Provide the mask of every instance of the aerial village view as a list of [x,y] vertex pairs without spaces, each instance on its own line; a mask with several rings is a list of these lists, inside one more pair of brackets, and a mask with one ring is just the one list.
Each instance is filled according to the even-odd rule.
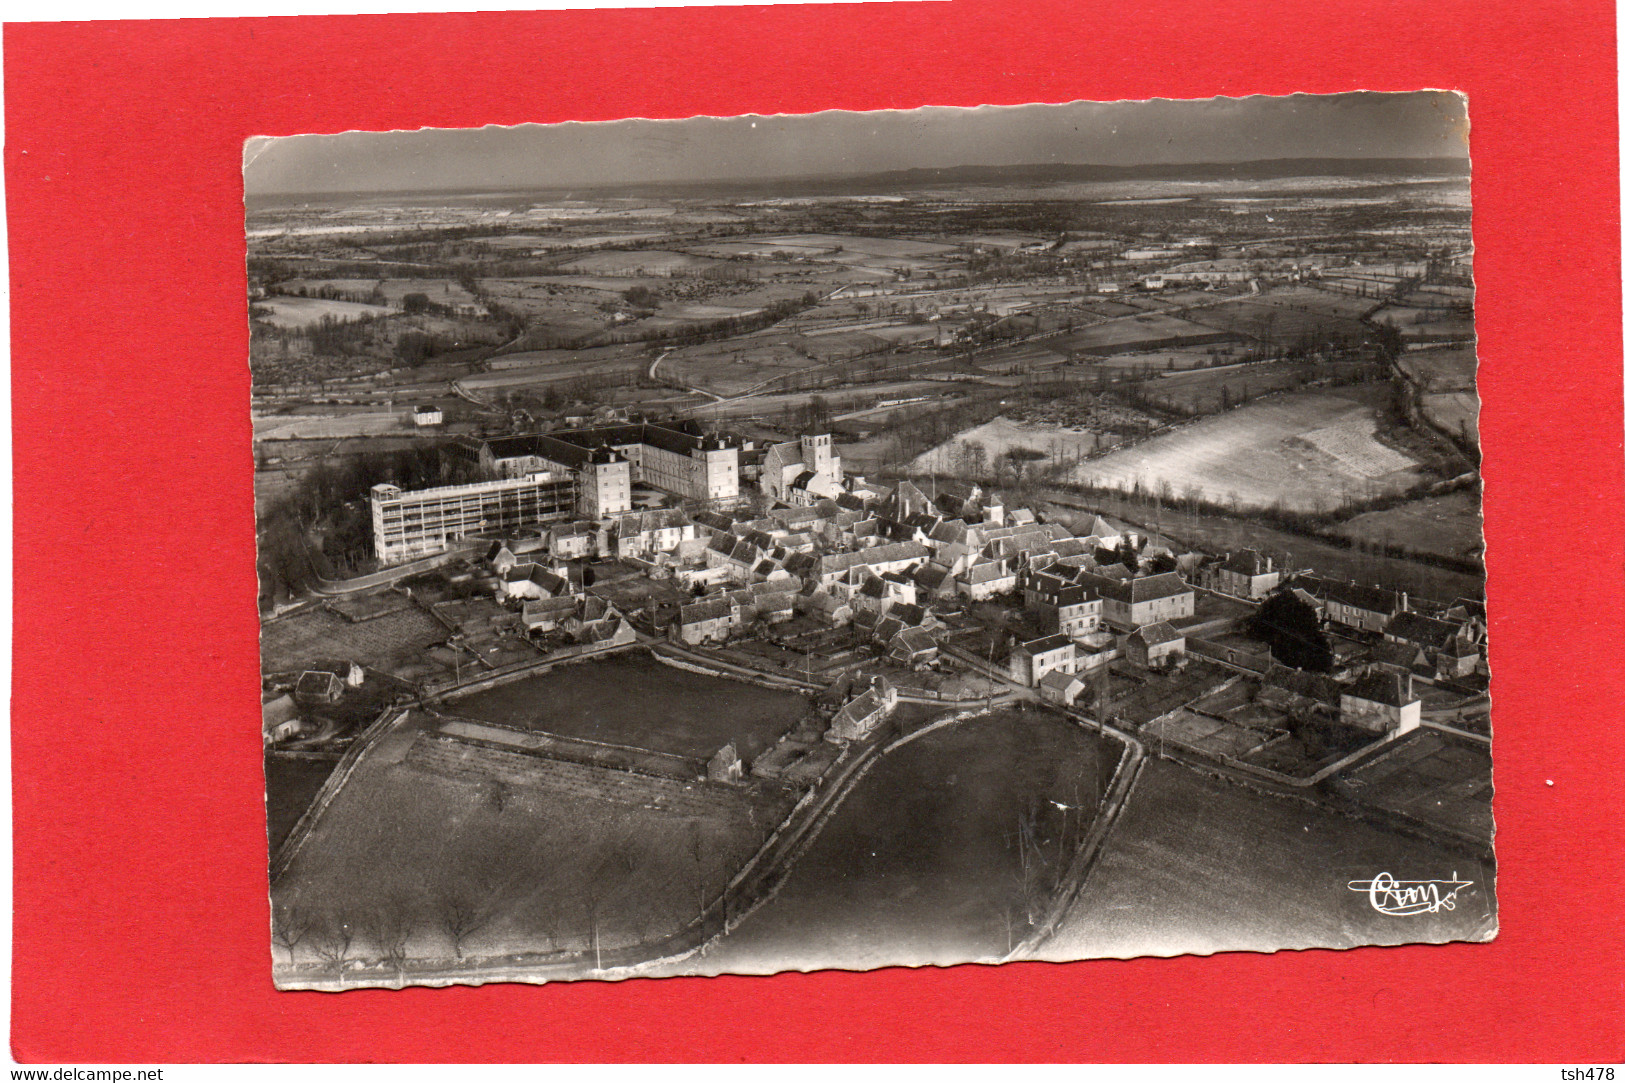
[[1450,94],[1422,93],[714,119],[263,139],[244,152],[272,963],[280,989],[324,989],[1092,958],[1491,939],[1495,929],[1490,729],[1465,102]]

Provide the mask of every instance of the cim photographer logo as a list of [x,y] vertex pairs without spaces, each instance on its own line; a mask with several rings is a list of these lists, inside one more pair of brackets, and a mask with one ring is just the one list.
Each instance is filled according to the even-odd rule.
[[1460,880],[1454,871],[1450,879],[1422,880],[1398,880],[1387,872],[1380,872],[1370,879],[1348,881],[1348,890],[1367,895],[1371,907],[1381,914],[1393,916],[1411,916],[1455,910],[1458,895],[1473,885],[1473,881]]

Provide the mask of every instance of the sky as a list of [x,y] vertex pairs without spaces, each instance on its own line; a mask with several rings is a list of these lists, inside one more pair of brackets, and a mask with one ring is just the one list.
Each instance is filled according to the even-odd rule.
[[853,173],[966,165],[1086,164],[1123,165],[1313,157],[1378,158],[1467,156],[1466,100],[1451,92],[1361,93],[1337,95],[1230,98],[965,108],[929,107],[915,110],[600,122],[378,133],[360,132],[250,139],[243,150],[247,194],[582,187]]

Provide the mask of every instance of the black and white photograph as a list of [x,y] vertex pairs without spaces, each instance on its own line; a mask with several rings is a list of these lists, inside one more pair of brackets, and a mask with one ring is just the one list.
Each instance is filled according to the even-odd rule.
[[1422,91],[917,109],[255,137],[243,149],[270,922],[265,955],[277,988],[329,990],[1139,957],[1493,940],[1497,927],[1467,99],[1453,92]]

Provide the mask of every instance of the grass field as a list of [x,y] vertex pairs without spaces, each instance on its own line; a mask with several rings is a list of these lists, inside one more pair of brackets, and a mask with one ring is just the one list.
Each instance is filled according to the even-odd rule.
[[811,708],[803,696],[676,669],[640,653],[558,667],[543,675],[457,698],[448,710],[460,716],[684,756],[707,758],[729,740],[747,760],[769,746]]
[[1400,356],[1397,363],[1410,376],[1429,391],[1440,392],[1473,390],[1476,385],[1477,360],[1476,351],[1472,346],[1451,346],[1409,351]]
[[[1455,852],[1309,806],[1270,797],[1205,777],[1168,761],[1148,761],[1126,809],[1075,906],[1041,956],[1054,959],[1251,951],[1486,939],[1495,932],[1494,867]],[[1455,874],[1474,883],[1452,911],[1392,918],[1376,912],[1363,894],[1349,889],[1347,883],[1384,871],[1402,879],[1445,878]]]
[[[429,763],[411,750],[419,734],[437,724],[431,716],[413,714],[400,723],[362,758],[272,890],[278,909],[296,911],[325,927],[345,923],[356,932],[351,958],[379,958],[373,923],[384,918],[405,930],[407,957],[449,959],[456,955],[587,949],[595,940],[603,949],[632,944],[671,933],[698,912],[701,895],[713,896],[787,811],[784,799],[693,783],[681,812],[644,806],[681,792],[684,784],[560,765],[545,759],[506,761],[474,746]],[[312,962],[320,941],[315,934],[296,949],[299,962]],[[454,939],[447,922],[461,916],[462,938]],[[277,947],[274,959],[285,964],[288,952]],[[648,789],[648,803],[634,792],[639,785]]]
[[355,661],[363,666],[410,679],[421,675],[423,649],[448,638],[445,627],[417,607],[409,607],[366,622],[352,623],[324,609],[316,608],[264,623],[261,634],[262,669],[267,672],[287,672],[320,664],[335,658]]
[[1479,497],[1476,493],[1454,493],[1443,496],[1418,499],[1387,510],[1362,513],[1337,526],[1337,533],[1347,537],[1375,542],[1400,544],[1418,551],[1436,553],[1454,557],[1467,557],[1481,552],[1483,547],[1482,516]]
[[336,766],[336,759],[319,759],[268,753],[264,758],[266,786],[267,833],[271,853],[280,847]]
[[1374,760],[1351,773],[1348,792],[1363,803],[1488,841],[1493,834],[1491,757],[1489,746],[1433,731],[1418,731],[1388,755]]
[[[703,957],[683,965],[682,973],[761,973],[818,967],[862,969],[891,965],[952,964],[1001,956],[1026,933],[1027,895],[1040,913],[1057,873],[1087,826],[1118,757],[1117,746],[1045,712],[1002,711],[935,731],[891,753],[861,781],[796,866],[781,893]],[[1024,885],[1018,835],[1022,812],[1039,808],[1033,834],[1039,845],[1028,853],[1032,879]],[[1060,811],[1051,801],[1077,810]]]
[[1295,393],[1248,405],[1189,425],[1079,466],[1070,475],[1079,483],[1128,491],[1138,485],[1153,492],[1165,482],[1174,496],[1194,491],[1208,499],[1241,507],[1281,506],[1302,511],[1330,510],[1350,501],[1410,488],[1423,477],[1414,462],[1375,439],[1377,419],[1369,393],[1351,389]]
[[1447,432],[1461,436],[1476,446],[1478,442],[1478,424],[1480,401],[1475,391],[1466,391],[1423,395],[1420,404],[1423,413],[1435,424]]
[[265,322],[280,328],[301,328],[318,324],[325,318],[343,322],[367,316],[388,315],[392,310],[388,307],[344,301],[278,296],[253,302],[252,308],[268,310],[269,314],[260,318]]

